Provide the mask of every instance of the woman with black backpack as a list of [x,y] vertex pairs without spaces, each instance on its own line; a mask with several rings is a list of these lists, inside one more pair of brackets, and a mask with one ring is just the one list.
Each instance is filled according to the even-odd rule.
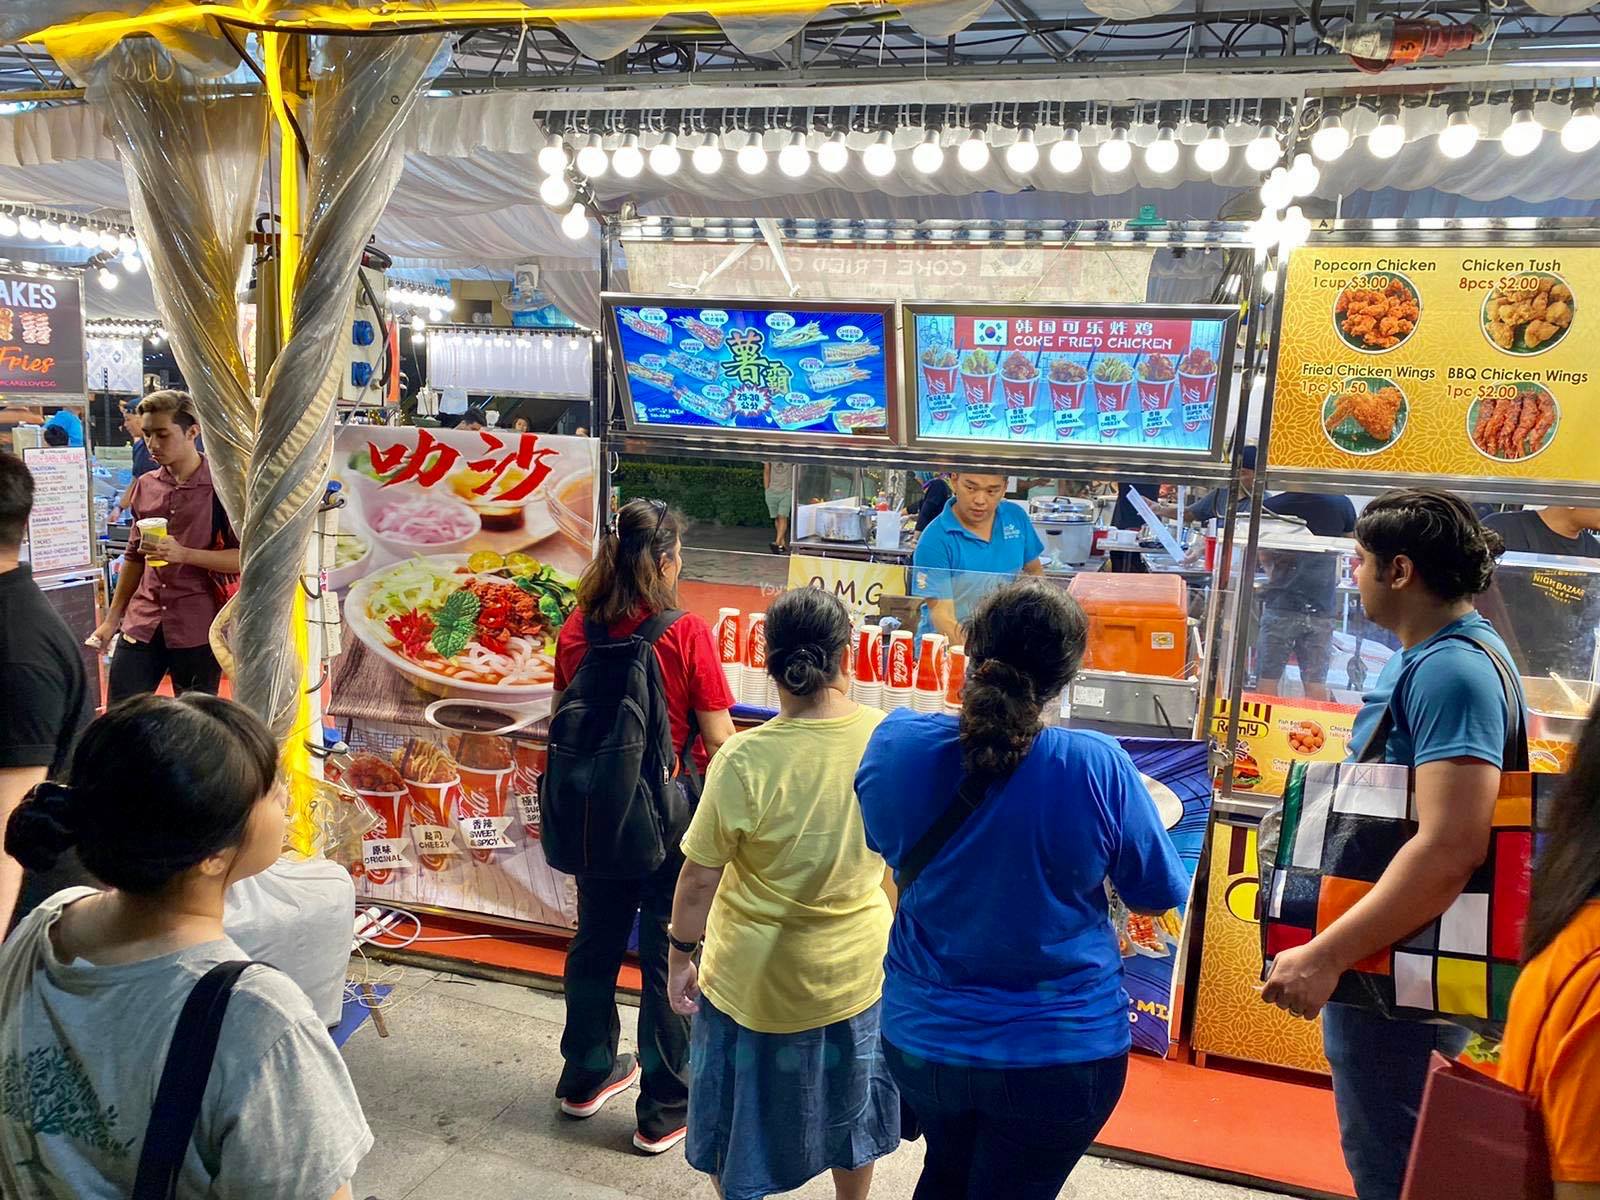
[[915,1200],[1052,1200],[1121,1097],[1130,1046],[1129,1009],[1117,939],[1108,918],[1107,880],[1132,910],[1160,914],[1184,901],[1190,883],[1136,767],[1117,742],[1099,733],[1044,726],[1041,717],[1074,677],[1087,643],[1087,619],[1071,596],[1044,582],[1008,584],[979,602],[966,627],[967,668],[960,717],[893,712],[874,731],[855,781],[869,843],[895,870],[901,894],[885,963],[882,1028],[889,1069],[926,1135],[927,1152]]
[[[564,984],[567,1019],[560,1046],[565,1066],[555,1092],[566,1116],[581,1119],[595,1115],[610,1100],[641,1081],[633,1146],[654,1155],[678,1145],[686,1136],[688,1101],[688,1022],[672,1012],[667,998],[668,926],[676,880],[684,862],[679,846],[708,759],[734,732],[729,710],[734,703],[705,620],[676,610],[683,519],[662,501],[638,499],[624,504],[577,585],[578,606],[558,634],[549,766],[540,794],[543,846],[550,864],[577,877],[578,925],[567,954]],[[638,1022],[639,1059],[617,1053],[620,1028],[614,985],[637,917],[642,990]]]
[[265,725],[244,707],[202,693],[175,699],[144,694],[116,705],[88,726],[73,751],[68,784],[40,783],[10,816],[4,848],[28,870],[45,871],[70,850],[106,889],[69,888],[44,901],[12,934],[0,954],[0,1195],[19,1200],[98,1196],[246,1196],[261,1200],[349,1200],[351,1179],[373,1140],[343,1061],[305,994],[286,975],[247,958],[223,931],[225,889],[271,866],[282,850],[286,804],[276,745]]

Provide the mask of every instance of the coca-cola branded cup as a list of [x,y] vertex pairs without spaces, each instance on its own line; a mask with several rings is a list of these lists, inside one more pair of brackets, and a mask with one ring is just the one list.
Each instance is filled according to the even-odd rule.
[[[450,815],[460,788],[460,779],[459,777],[439,783],[404,780],[411,802],[412,826],[425,825],[448,828]],[[436,854],[419,854],[419,860],[425,869],[438,872],[444,869],[449,856]]]
[[913,706],[918,712],[939,712],[943,710],[949,661],[948,640],[943,634],[931,633],[922,636],[919,646]]
[[884,684],[885,706],[889,708],[910,707],[915,687],[916,664],[915,657],[915,635],[911,630],[898,629],[890,633],[886,673]]
[[[507,813],[515,764],[501,768],[476,768],[463,765],[459,767],[461,787],[458,799],[458,811],[463,816],[504,817]],[[487,863],[494,857],[494,851],[487,849],[471,849],[470,853],[478,862]]]
[[[379,824],[363,835],[363,840],[395,839],[402,837],[410,805],[410,792],[403,788],[397,791],[353,789],[359,800],[378,818]],[[393,876],[392,868],[364,868],[364,873],[369,882],[376,885],[386,884]]]
[[1182,407],[1182,419],[1184,431],[1196,432],[1211,419],[1214,405],[1217,377],[1215,372],[1202,375],[1192,375],[1180,370],[1178,376],[1180,403]]
[[960,706],[966,667],[966,652],[964,647],[952,647],[949,652],[948,668],[946,674],[945,705],[946,711],[959,710]]
[[920,363],[927,397],[928,408],[933,420],[939,422],[948,421],[956,412],[957,368],[954,364],[947,366],[935,366],[925,363]]
[[875,707],[883,707],[883,653],[882,630],[880,626],[868,624],[857,630],[853,659],[852,696],[857,702]]
[[723,607],[719,609],[713,633],[720,665],[731,692],[737,699],[741,689],[744,646],[741,611],[737,608]]
[[1035,403],[1040,377],[1036,374],[1028,379],[1012,379],[1002,376],[1001,386],[1006,408],[1008,427],[1013,434],[1026,434],[1034,428],[1036,422]]
[[1168,412],[1177,380],[1153,381],[1141,379],[1137,383],[1141,413],[1143,434],[1148,438],[1159,437],[1162,432],[1171,427],[1171,418]]
[[1072,381],[1053,379],[1046,380],[1051,404],[1053,422],[1058,439],[1076,438],[1084,430],[1083,415],[1084,392],[1087,382],[1086,378]]
[[512,746],[513,761],[512,788],[523,830],[530,839],[536,841],[542,837],[538,804],[539,785],[547,764],[547,747],[543,744],[514,738]]
[[748,613],[746,632],[744,661],[742,674],[743,686],[739,693],[741,700],[746,704],[764,706],[768,697],[768,681],[766,646],[766,613]]

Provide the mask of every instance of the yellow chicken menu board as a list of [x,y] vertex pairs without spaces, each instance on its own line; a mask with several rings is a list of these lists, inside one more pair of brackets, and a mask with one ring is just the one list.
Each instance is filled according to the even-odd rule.
[[1596,422],[1600,419],[1600,385],[1593,348],[1600,335],[1600,247],[1433,248],[1310,246],[1294,252],[1287,268],[1269,457],[1271,467],[1565,481],[1594,479]]

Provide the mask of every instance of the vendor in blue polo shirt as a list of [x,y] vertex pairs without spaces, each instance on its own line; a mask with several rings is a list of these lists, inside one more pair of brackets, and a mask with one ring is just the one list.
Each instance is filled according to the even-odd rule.
[[928,599],[918,632],[938,632],[960,645],[960,629],[983,596],[1022,574],[1042,575],[1040,556],[1044,547],[1021,505],[1004,499],[1007,476],[961,472],[952,478],[952,497],[942,513],[922,532],[913,555],[912,594]]

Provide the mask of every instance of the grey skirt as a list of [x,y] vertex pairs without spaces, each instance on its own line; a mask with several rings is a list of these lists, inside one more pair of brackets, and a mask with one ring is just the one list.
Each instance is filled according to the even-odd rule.
[[703,997],[691,1031],[691,1076],[686,1156],[691,1167],[719,1178],[725,1200],[752,1200],[794,1190],[829,1169],[854,1170],[894,1151],[900,1143],[899,1097],[883,1056],[880,1032],[880,1002],[855,1017],[825,1027],[788,1034],[759,1033],[740,1026]]

